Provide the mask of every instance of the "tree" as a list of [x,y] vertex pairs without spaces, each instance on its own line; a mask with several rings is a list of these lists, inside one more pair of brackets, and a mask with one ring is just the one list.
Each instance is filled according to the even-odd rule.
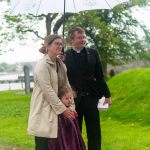
[[[150,0],[141,0],[143,1],[132,0],[132,4],[131,2],[130,5],[121,5],[112,10],[87,11],[76,14],[67,14],[66,19],[66,25],[68,30],[72,26],[77,25],[83,27],[86,31],[90,45],[95,47],[100,51],[103,67],[106,73],[108,63],[114,65],[121,63],[130,59],[134,59],[137,54],[141,54],[141,57],[144,50],[143,45],[138,41],[141,40],[146,42],[150,40],[149,37],[149,33],[146,28],[130,15],[133,7],[137,5],[141,6],[145,6]],[[24,33],[32,33],[41,40],[45,35],[58,32],[58,31],[62,26],[64,16],[59,14],[51,14],[36,16],[32,15],[22,16],[10,16],[8,12],[5,13],[5,18],[9,28],[13,28],[16,30],[17,34],[13,31],[13,37],[17,36],[22,39],[26,37]],[[39,31],[39,27],[37,26],[37,22],[43,22],[45,20],[46,31],[44,35],[40,35]],[[142,39],[136,34],[139,29],[142,33]],[[7,33],[5,33],[7,36],[6,41],[8,37],[9,37]],[[32,19],[32,24],[31,22]]]
[[[61,27],[63,23],[63,20],[64,16],[57,13],[49,13],[45,15],[44,14],[36,16],[32,14],[26,15],[22,15],[12,16],[10,13],[9,9],[8,9],[0,15],[0,20],[3,20],[2,24],[0,24],[0,29],[1,36],[4,38],[1,38],[0,43],[6,44],[4,45],[8,45],[8,40],[9,42],[17,39],[21,39],[21,42],[28,40],[28,37],[32,37],[33,40],[39,40],[43,39],[46,35],[51,34],[57,34],[58,31]],[[44,21],[45,23],[45,28],[43,28],[43,29],[45,33],[43,34],[41,34],[41,25],[41,23],[43,27]],[[67,13],[65,17],[65,21],[66,20],[73,14]],[[6,49],[0,46],[0,52],[5,52]],[[7,46],[7,51],[8,51],[8,47]],[[10,47],[9,50],[12,50]],[[9,0],[8,3],[9,5]],[[23,44],[26,42],[22,43]]]
[[73,26],[80,26],[84,28],[85,29],[88,36],[89,45],[99,50],[102,61],[103,67],[105,74],[106,74],[108,64],[115,65],[122,64],[130,60],[136,59],[137,57],[141,59],[142,58],[146,58],[150,60],[150,57],[147,55],[145,55],[149,49],[145,47],[145,43],[149,43],[150,41],[150,33],[146,27],[140,23],[130,15],[132,10],[130,5],[128,6],[123,5],[115,8],[113,11],[109,10],[102,10],[90,11],[83,12],[74,16],[70,17],[68,23],[68,29]]
[[16,64],[12,64],[2,63],[0,65],[0,72],[16,72]]

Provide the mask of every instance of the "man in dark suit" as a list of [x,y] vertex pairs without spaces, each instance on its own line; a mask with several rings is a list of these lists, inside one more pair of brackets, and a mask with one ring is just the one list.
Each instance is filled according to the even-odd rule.
[[87,134],[88,144],[88,150],[101,150],[101,138],[100,119],[99,112],[97,108],[98,99],[102,97],[103,96],[105,96],[105,103],[111,104],[110,93],[109,89],[105,81],[102,69],[102,67],[97,50],[85,47],[86,45],[86,37],[85,32],[82,28],[78,27],[75,27],[70,30],[68,34],[70,45],[71,43],[71,49],[67,50],[65,53],[65,58],[64,62],[66,65],[67,69],[67,73],[69,81],[72,87],[77,93],[77,97],[75,100],[76,106],[76,110],[78,114],[78,119],[81,132],[82,132],[82,126],[83,116],[85,121]]

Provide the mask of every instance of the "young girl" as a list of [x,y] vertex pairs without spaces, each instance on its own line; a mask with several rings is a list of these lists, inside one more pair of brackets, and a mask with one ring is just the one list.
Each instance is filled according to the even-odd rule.
[[[63,114],[60,114],[58,117],[58,134],[57,138],[50,138],[49,141],[49,145],[50,149],[48,150],[86,150],[86,148],[83,140],[80,131],[77,119],[77,114],[75,111],[74,114],[76,118],[74,119],[69,118],[71,119],[66,118]],[[60,89],[58,95],[59,97],[65,105],[66,107],[70,107],[71,105],[74,101],[74,97],[75,95],[71,88],[67,87],[65,87]]]

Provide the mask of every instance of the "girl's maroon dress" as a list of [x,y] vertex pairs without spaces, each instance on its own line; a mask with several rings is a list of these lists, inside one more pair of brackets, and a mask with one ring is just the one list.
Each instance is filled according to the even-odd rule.
[[78,123],[78,120],[76,119],[71,120],[65,117],[62,114],[58,116],[58,137],[56,138],[50,138],[49,141],[49,150],[86,150],[85,144],[83,140],[82,135],[81,135]]

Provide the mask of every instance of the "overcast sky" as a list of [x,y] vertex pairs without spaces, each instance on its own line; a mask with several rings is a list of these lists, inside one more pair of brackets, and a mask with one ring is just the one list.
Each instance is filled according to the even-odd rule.
[[[34,43],[33,41],[29,41],[28,44],[29,45],[22,46],[15,43],[17,42],[13,43],[12,47],[14,48],[14,51],[8,52],[4,53],[6,54],[0,55],[0,63],[4,62],[9,63],[23,62],[36,61],[40,59],[43,55],[44,54],[41,54],[38,50],[41,45],[42,41],[36,42]],[[137,19],[141,20],[150,30],[150,8],[146,8],[145,10],[141,9],[137,9],[137,11],[135,11],[134,15]],[[2,11],[3,7],[0,7],[0,11]]]

